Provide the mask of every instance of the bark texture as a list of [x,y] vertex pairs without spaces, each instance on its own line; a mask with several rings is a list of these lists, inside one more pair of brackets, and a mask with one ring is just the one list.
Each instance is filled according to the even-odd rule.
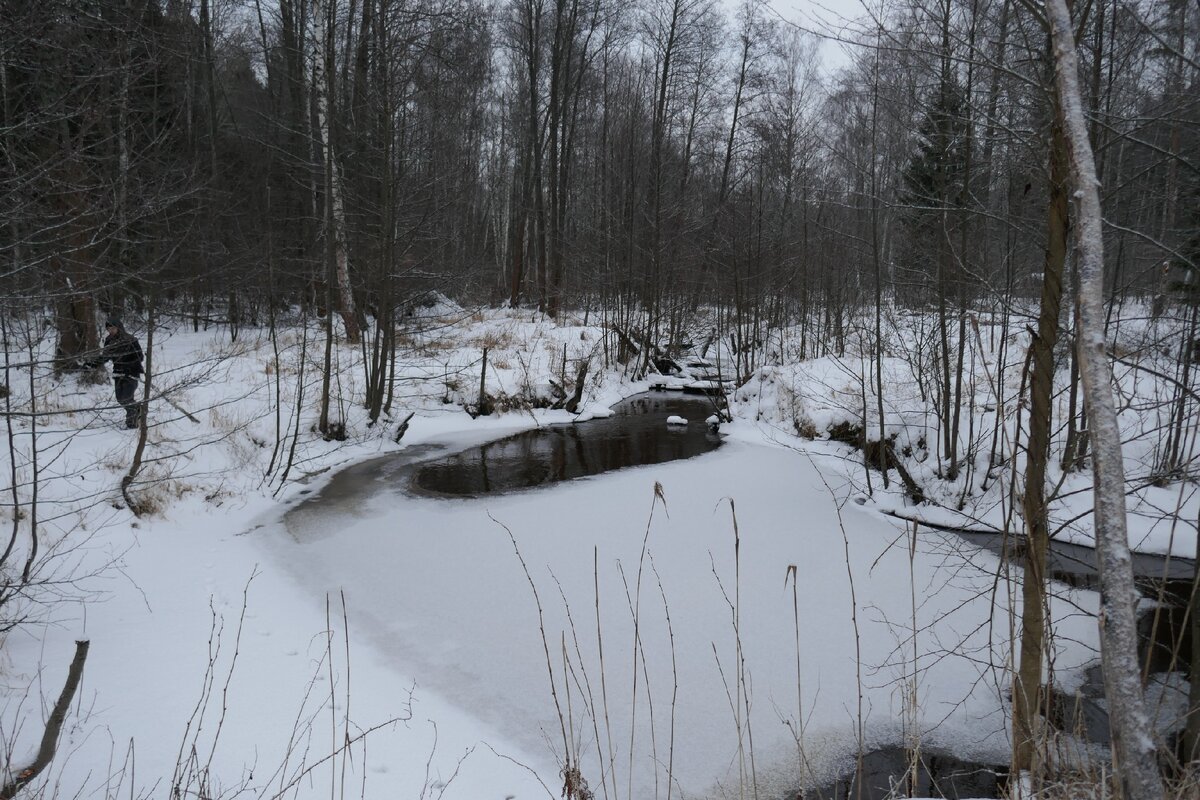
[[1041,728],[1035,720],[1043,712],[1044,696],[1042,685],[1046,637],[1046,564],[1050,537],[1046,506],[1046,473],[1052,429],[1054,351],[1058,333],[1067,245],[1069,209],[1067,182],[1067,157],[1061,123],[1052,122],[1050,166],[1050,193],[1047,224],[1047,246],[1037,333],[1030,346],[1030,409],[1023,510],[1027,538],[1022,589],[1022,618],[1019,668],[1014,695],[1014,766],[1019,770],[1031,770]]
[[1095,527],[1102,600],[1100,624],[1106,700],[1109,706],[1115,764],[1127,800],[1162,800],[1164,791],[1138,667],[1135,607],[1136,595],[1127,536],[1122,450],[1112,389],[1112,373],[1105,347],[1102,216],[1095,162],[1084,117],[1079,80],[1079,66],[1070,13],[1065,0],[1047,0],[1045,7],[1051,31],[1057,69],[1055,83],[1059,112],[1066,138],[1077,216],[1075,229],[1078,249],[1078,355],[1085,398],[1091,420]]

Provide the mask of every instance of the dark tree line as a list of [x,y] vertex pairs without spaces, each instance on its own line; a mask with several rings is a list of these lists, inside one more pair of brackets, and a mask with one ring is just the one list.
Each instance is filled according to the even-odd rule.
[[[477,301],[534,306],[552,316],[575,308],[614,331],[617,354],[644,372],[658,351],[723,342],[734,355],[731,378],[745,379],[772,350],[773,330],[799,329],[801,358],[845,353],[849,347],[885,353],[884,316],[905,310],[934,311],[911,359],[936,417],[937,439],[928,443],[946,479],[972,469],[976,447],[963,378],[979,320],[1004,355],[1010,330],[1039,329],[1031,387],[1065,363],[1073,374],[1062,465],[1071,470],[1086,455],[1086,420],[1071,349],[1072,315],[1049,313],[1071,277],[1062,141],[1056,129],[1047,25],[1040,6],[1012,0],[891,1],[852,25],[850,62],[832,75],[818,68],[815,38],[779,20],[758,0],[729,9],[710,0],[516,0],[487,4],[473,0],[158,0],[9,2],[2,8],[0,260],[7,295],[16,308],[45,308],[54,322],[58,368],[67,370],[96,345],[97,315],[157,305],[197,327],[262,325],[298,305],[325,319],[327,360],[336,334],[362,344],[372,419],[391,405],[397,321],[415,298],[436,290]],[[1119,0],[1085,0],[1074,9],[1089,125],[1103,185],[1108,291],[1113,326],[1130,298],[1151,298],[1153,313],[1196,304],[1199,13],[1184,0],[1145,5]],[[1179,359],[1174,430],[1161,446],[1159,472],[1168,478],[1184,468],[1195,311]],[[997,427],[986,445],[992,462],[1008,457]],[[707,334],[691,330],[697,309],[716,314]]]
[[[658,351],[727,341],[735,379],[746,378],[771,351],[772,331],[799,328],[801,357],[844,353],[851,347],[887,352],[882,319],[903,310],[931,310],[934,326],[919,334],[918,379],[936,414],[937,438],[929,443],[947,480],[972,467],[975,446],[963,377],[980,319],[1003,352],[1010,331],[1036,327],[1045,350],[1031,361],[1035,396],[1044,397],[1042,378],[1064,363],[1076,377],[1071,314],[1050,313],[1072,279],[1062,140],[1056,129],[1047,23],[1040,6],[1011,0],[890,1],[852,26],[850,62],[831,75],[818,68],[815,38],[782,22],[757,0],[727,10],[711,0],[656,0],[639,5],[603,0],[232,0],[92,2],[4,3],[0,257],[8,298],[51,313],[62,370],[96,346],[96,315],[155,304],[195,325],[260,325],[297,304],[326,320],[326,358],[336,334],[362,344],[372,416],[390,405],[396,322],[413,299],[436,290],[478,301],[534,306],[552,316],[576,308],[616,332],[619,354],[645,371]],[[1147,5],[1120,0],[1085,0],[1074,9],[1089,126],[1103,188],[1109,304],[1116,327],[1130,298],[1147,298],[1154,314],[1195,307],[1199,13],[1183,0]],[[1174,430],[1161,448],[1159,472],[1167,478],[1183,469],[1196,313],[1179,352]],[[1062,465],[1071,470],[1086,453],[1086,413],[1073,377]],[[699,308],[717,316],[708,335],[689,330]],[[1004,443],[991,435],[991,460],[1006,458]]]
[[[891,3],[861,23],[851,64],[831,77],[817,70],[814,42],[750,0],[731,12],[705,0],[659,0],[639,6],[603,0],[516,0],[491,5],[465,0],[233,0],[92,2],[53,0],[3,4],[3,275],[12,292],[52,303],[64,358],[91,344],[94,310],[138,306],[153,290],[197,323],[260,323],[269,302],[304,302],[338,311],[351,338],[416,292],[442,288],[557,314],[565,307],[601,308],[607,319],[653,341],[679,339],[682,318],[699,304],[721,304],[733,337],[761,341],[767,326],[797,319],[812,327],[812,353],[844,349],[848,320],[873,285],[890,301],[939,309],[938,355],[943,382],[960,357],[964,314],[986,298],[1036,295],[1046,233],[1040,221],[1054,181],[1047,157],[1052,111],[1044,22],[1024,5],[1000,0]],[[1163,295],[1192,267],[1196,217],[1197,13],[1183,0],[1146,6],[1111,0],[1091,0],[1076,7],[1092,130],[1104,183],[1113,295],[1129,289]]]

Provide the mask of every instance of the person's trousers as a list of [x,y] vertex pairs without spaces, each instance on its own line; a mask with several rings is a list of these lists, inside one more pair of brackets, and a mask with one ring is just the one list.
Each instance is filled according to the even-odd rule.
[[114,383],[116,400],[126,411],[126,428],[137,428],[141,411],[141,404],[134,399],[138,383],[137,378],[128,376],[114,376]]

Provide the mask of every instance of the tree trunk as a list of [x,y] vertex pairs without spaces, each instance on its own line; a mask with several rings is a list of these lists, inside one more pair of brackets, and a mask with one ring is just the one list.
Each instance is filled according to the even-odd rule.
[[[881,248],[879,238],[879,179],[876,153],[878,148],[879,72],[880,51],[877,47],[873,58],[871,121],[871,243],[874,278],[874,336],[875,340],[874,371],[877,413],[879,430],[878,467],[881,473],[884,490],[889,488],[888,460],[887,455],[888,450],[884,401],[884,384],[882,363],[884,356],[884,346],[882,338],[883,274]],[[864,446],[866,443],[866,429],[864,424]]]
[[317,40],[321,43],[314,58],[313,86],[317,99],[318,133],[324,156],[325,210],[325,235],[327,239],[327,255],[333,261],[332,270],[337,289],[338,311],[343,320],[348,343],[357,344],[360,340],[360,331],[349,276],[349,258],[341,174],[335,158],[331,122],[335,76],[333,67],[334,13],[332,0],[325,0],[323,9],[314,3],[314,24],[320,24],[320,14],[325,13],[325,29]]
[[1059,111],[1066,139],[1077,213],[1076,234],[1079,254],[1078,317],[1078,355],[1092,437],[1095,528],[1101,586],[1101,651],[1116,766],[1127,800],[1163,800],[1164,791],[1138,667],[1135,607],[1137,600],[1127,535],[1122,448],[1112,388],[1112,372],[1106,352],[1104,328],[1102,211],[1093,155],[1085,121],[1079,84],[1079,67],[1070,13],[1065,0],[1047,0],[1045,7],[1051,29],[1057,69],[1056,84]]
[[68,712],[79,685],[90,646],[90,640],[76,641],[75,653],[63,688],[48,719],[38,751],[33,761],[28,767],[12,771],[13,777],[9,778],[0,789],[0,800],[11,800],[28,784],[37,778],[50,763],[57,750],[58,740]]
[[1056,119],[1052,122],[1047,240],[1038,330],[1031,344],[1030,412],[1025,481],[1022,508],[1027,537],[1022,594],[1022,620],[1019,668],[1014,694],[1014,766],[1023,772],[1032,769],[1040,728],[1035,719],[1042,713],[1042,670],[1046,641],[1046,563],[1049,538],[1046,504],[1046,473],[1052,424],[1052,398],[1054,374],[1054,348],[1057,341],[1069,220],[1065,143],[1061,126]]

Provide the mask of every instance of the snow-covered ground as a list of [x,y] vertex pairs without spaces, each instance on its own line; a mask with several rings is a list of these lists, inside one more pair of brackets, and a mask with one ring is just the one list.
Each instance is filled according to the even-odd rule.
[[[1008,321],[1008,342],[1003,342],[999,316],[982,316],[968,330],[968,358],[962,372],[962,417],[957,452],[962,460],[954,481],[939,473],[936,372],[932,345],[920,343],[931,334],[930,315],[893,316],[886,334],[882,366],[885,435],[893,438],[898,455],[934,505],[922,507],[917,517],[958,528],[1000,531],[1021,524],[1013,499],[1019,496],[1025,460],[1022,444],[1028,427],[1027,397],[1022,396],[1028,335],[1019,317]],[[1195,480],[1160,480],[1160,462],[1172,428],[1171,415],[1180,411],[1173,401],[1180,345],[1184,338],[1183,321],[1166,317],[1151,320],[1149,311],[1134,304],[1109,330],[1117,358],[1113,373],[1129,491],[1127,498],[1130,546],[1139,551],[1195,558],[1200,487]],[[778,431],[778,439],[790,442],[796,435],[821,437],[838,425],[865,427],[871,440],[880,439],[870,329],[848,336],[846,354],[804,360],[794,357],[801,336],[784,331],[777,346],[785,354],[780,363],[759,368],[734,394],[739,414]],[[1053,429],[1047,483],[1053,490],[1048,513],[1053,538],[1093,546],[1091,474],[1088,468],[1064,473],[1061,462],[1069,413],[1069,357],[1066,346],[1059,346],[1053,398]],[[1183,461],[1194,464],[1200,445],[1196,441],[1194,392],[1184,409]],[[876,498],[897,511],[904,507],[902,488],[880,494],[876,478]],[[1018,494],[1013,494],[1011,474],[1018,473]],[[993,447],[993,432],[999,430],[1000,446]],[[861,469],[855,478],[866,489]]]
[[[310,338],[300,425],[293,416],[302,337],[294,327],[281,336],[278,366],[266,332],[156,332],[154,367],[172,402],[196,415],[196,423],[164,401],[152,405],[147,464],[130,494],[151,513],[135,519],[117,489],[137,435],[115,427],[109,389],[39,372],[33,381],[39,409],[62,411],[38,432],[39,512],[45,560],[29,598],[11,601],[5,612],[29,617],[5,636],[0,741],[14,768],[30,762],[78,639],[91,640],[86,673],[52,767],[40,779],[49,794],[146,796],[169,792],[278,797],[558,797],[563,754],[569,751],[598,798],[731,795],[752,782],[775,793],[840,769],[860,734],[869,745],[914,736],[964,755],[1006,761],[1004,694],[1013,588],[995,580],[996,560],[952,537],[923,532],[912,550],[903,525],[878,513],[903,503],[898,494],[866,498],[846,446],[796,437],[785,404],[818,383],[797,381],[802,366],[760,373],[741,398],[724,446],[708,455],[498,497],[456,500],[407,495],[390,466],[356,488],[332,479],[338,469],[377,457],[418,458],[423,444],[463,446],[577,416],[510,403],[506,414],[472,419],[462,409],[478,392],[481,349],[489,347],[488,391],[514,398],[551,397],[553,381],[569,385],[577,359],[592,358],[581,418],[645,387],[616,368],[604,371],[601,332],[592,325],[557,326],[529,312],[441,312],[445,315],[406,339],[393,413],[371,428],[361,407],[361,354],[345,344],[336,350],[349,441],[325,442],[313,430],[321,348]],[[1068,690],[1094,656],[1096,595],[1064,589],[1055,601],[1056,675]],[[30,511],[31,437],[16,421],[18,499]],[[12,370],[13,407],[30,403],[27,371]],[[401,445],[392,442],[397,423],[415,413]],[[297,430],[289,481],[278,480]]]

